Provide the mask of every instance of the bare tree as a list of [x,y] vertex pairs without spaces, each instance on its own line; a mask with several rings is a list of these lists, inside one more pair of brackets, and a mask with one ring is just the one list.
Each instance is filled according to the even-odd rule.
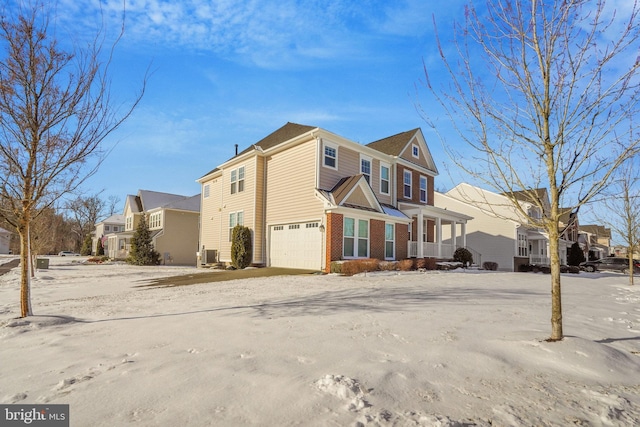
[[32,315],[28,263],[32,220],[61,196],[74,190],[95,171],[108,151],[102,148],[102,143],[131,113],[142,97],[145,85],[129,106],[115,105],[110,92],[109,67],[115,43],[107,52],[103,52],[103,35],[101,29],[90,43],[65,50],[59,43],[60,28],[50,30],[49,25],[54,12],[46,2],[23,5],[7,5],[0,19],[0,47],[3,51],[0,67],[0,178],[2,185],[0,192],[5,209],[0,214],[17,229],[21,242],[21,317]]
[[64,204],[64,208],[72,224],[72,231],[76,238],[75,250],[79,250],[86,238],[92,231],[99,218],[102,217],[107,207],[107,202],[100,197],[99,193],[87,196],[78,195],[75,199],[69,200]]
[[[446,144],[455,163],[477,181],[507,196],[519,214],[548,235],[551,273],[552,312],[550,342],[563,339],[559,245],[559,222],[561,207],[576,210],[603,190],[614,170],[638,150],[638,140],[628,143],[629,122],[638,111],[640,65],[638,58],[640,27],[637,2],[625,5],[628,10],[618,14],[606,7],[604,0],[533,0],[525,2],[494,0],[477,10],[472,3],[466,9],[464,24],[454,28],[454,42],[446,45],[439,38],[438,45],[448,85],[436,83],[437,74],[425,64],[426,83],[431,93],[445,110],[465,147],[460,149]],[[524,197],[544,214],[540,218],[530,215],[519,201]],[[548,188],[550,206],[547,210],[534,189]],[[424,110],[426,120],[435,127],[433,116]]]
[[640,247],[640,170],[636,159],[631,159],[617,171],[615,179],[607,192],[607,196],[600,201],[603,209],[608,214],[598,215],[599,221],[611,228],[612,232],[620,236],[627,249],[629,260],[629,284],[634,286],[634,271],[633,258],[635,253]]

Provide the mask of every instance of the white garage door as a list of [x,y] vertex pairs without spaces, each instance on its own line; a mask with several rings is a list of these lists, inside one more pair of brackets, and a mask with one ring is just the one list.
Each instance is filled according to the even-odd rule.
[[270,231],[270,265],[276,267],[282,267],[306,269],[321,269],[322,243],[323,233],[320,232],[319,226],[320,222],[310,222],[306,223],[300,223],[272,226]]

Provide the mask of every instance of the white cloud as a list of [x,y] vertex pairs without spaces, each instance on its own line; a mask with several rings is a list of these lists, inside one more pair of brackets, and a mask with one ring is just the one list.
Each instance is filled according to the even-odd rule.
[[305,63],[338,59],[342,61],[371,56],[378,38],[389,34],[411,35],[422,34],[431,18],[431,12],[422,1],[391,2],[379,0],[321,2],[317,0],[283,0],[278,2],[261,0],[184,0],[177,2],[170,0],[58,0],[58,16],[70,26],[96,28],[104,18],[108,30],[117,33],[121,25],[122,15],[126,16],[125,41],[133,45],[192,50],[209,52],[238,61],[252,63],[265,68],[305,67]]

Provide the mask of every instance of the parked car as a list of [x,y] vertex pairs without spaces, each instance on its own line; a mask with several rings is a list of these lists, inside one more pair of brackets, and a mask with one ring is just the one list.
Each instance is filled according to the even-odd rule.
[[79,254],[71,251],[62,251],[58,253],[58,256],[79,256]]
[[[629,270],[629,261],[627,258],[617,257],[608,257],[592,261],[587,261],[580,264],[580,268],[588,272],[603,271],[613,271],[628,274]],[[640,261],[633,259],[634,270],[634,274],[640,274]]]

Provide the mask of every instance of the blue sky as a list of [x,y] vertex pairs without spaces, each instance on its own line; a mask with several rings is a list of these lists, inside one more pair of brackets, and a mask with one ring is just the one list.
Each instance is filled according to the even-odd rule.
[[[91,193],[104,189],[104,195],[124,196],[144,189],[190,195],[199,193],[200,189],[195,180],[232,156],[236,142],[242,149],[259,140],[289,121],[321,127],[358,142],[366,143],[417,127],[422,128],[441,173],[436,180],[436,188],[453,187],[444,166],[449,161],[436,138],[415,109],[422,92],[423,63],[435,60],[437,53],[433,35],[433,16],[441,28],[450,28],[453,17],[462,17],[464,0],[441,2],[417,0],[399,1],[364,0],[354,1],[279,0],[275,1],[230,0],[214,1],[128,0],[126,4],[125,33],[116,50],[112,66],[113,92],[117,100],[125,102],[133,97],[149,67],[151,71],[144,97],[132,116],[107,142],[107,146],[117,144],[96,175],[87,182],[83,189]],[[98,24],[104,19],[108,41],[117,34],[123,9],[123,1],[102,0],[102,15],[96,1],[58,0],[56,25],[65,32],[94,35]]]

